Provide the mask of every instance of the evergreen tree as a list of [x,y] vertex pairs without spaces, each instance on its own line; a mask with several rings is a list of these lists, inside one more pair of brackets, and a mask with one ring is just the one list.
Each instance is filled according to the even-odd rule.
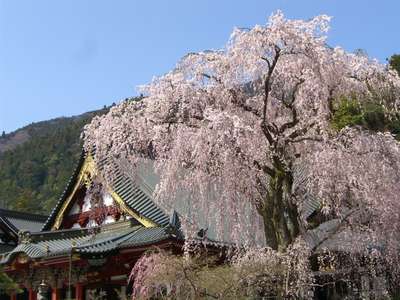
[[391,67],[392,68],[397,71],[400,76],[400,54],[395,54],[391,56],[389,60],[389,64]]

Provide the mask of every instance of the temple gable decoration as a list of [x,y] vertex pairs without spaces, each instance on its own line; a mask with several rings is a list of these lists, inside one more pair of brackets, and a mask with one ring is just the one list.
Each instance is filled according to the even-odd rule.
[[104,168],[108,163],[108,168],[111,163],[107,161],[98,167],[94,161],[92,154],[83,153],[80,162],[63,195],[44,226],[44,230],[55,230],[75,228],[87,228],[99,226],[119,221],[127,220],[132,218],[145,227],[153,227],[166,224],[169,218],[154,203],[150,197],[131,180],[122,174],[116,166],[115,170],[119,175],[113,187],[108,187],[104,186],[99,178],[99,168]]

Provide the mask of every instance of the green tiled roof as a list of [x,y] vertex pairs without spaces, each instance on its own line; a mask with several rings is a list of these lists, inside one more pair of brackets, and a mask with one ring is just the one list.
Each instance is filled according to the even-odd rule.
[[7,229],[6,230],[11,232],[15,237],[19,231],[40,231],[40,230],[47,218],[47,216],[33,214],[3,209],[0,209],[0,220]]
[[101,170],[107,167],[110,169],[114,170],[114,181],[111,188],[122,198],[129,207],[140,215],[162,226],[169,224],[169,218],[154,202],[152,198],[152,191],[150,191],[143,186],[141,186],[135,182],[121,171],[117,164],[110,158],[101,160],[98,166]]
[[140,215],[145,217],[160,225],[167,225],[169,221],[169,217],[155,204],[149,195],[148,195],[139,187],[131,180],[125,176],[118,170],[119,176],[113,187],[115,192],[134,210],[140,214]]
[[12,249],[15,248],[15,245],[6,244],[4,243],[0,243],[0,254],[14,250]]
[[[166,226],[169,222],[169,216],[155,204],[150,193],[144,191],[145,189],[137,184],[122,172],[118,166],[110,159],[105,159],[99,163],[99,168],[103,169],[107,166],[111,166],[115,173],[115,179],[112,188],[130,208],[141,216],[143,216],[148,219],[161,226]],[[87,154],[83,151],[80,160],[74,172],[69,181],[67,186],[59,200],[43,227],[43,230],[49,230],[54,221],[55,218],[66,198],[72,190],[80,170]],[[91,154],[95,155],[95,152]]]
[[29,237],[27,242],[22,242],[14,249],[10,252],[3,254],[0,263],[3,264],[9,263],[16,255],[23,253],[33,259],[48,258],[69,255],[71,252],[85,255],[109,253],[118,249],[129,248],[153,244],[162,241],[176,238],[167,227],[160,227],[146,228],[131,221],[123,221],[95,228],[87,229],[73,229],[48,232],[35,233]]
[[313,213],[318,211],[321,207],[321,202],[319,198],[314,195],[310,194],[305,188],[307,185],[308,171],[306,165],[294,165],[294,171],[293,178],[294,176],[292,191],[296,192],[303,197],[303,203],[301,207],[300,212],[301,217],[305,220],[310,217]]
[[121,248],[127,248],[132,247],[149,245],[160,241],[165,240],[166,236],[173,238],[178,238],[175,234],[169,232],[167,228],[159,227],[146,228],[142,227],[133,234],[128,237],[130,238],[125,239],[120,245]]

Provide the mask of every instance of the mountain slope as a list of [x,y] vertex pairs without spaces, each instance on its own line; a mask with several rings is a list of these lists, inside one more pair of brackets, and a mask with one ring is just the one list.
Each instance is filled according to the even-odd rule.
[[9,134],[0,137],[0,206],[12,209],[40,213],[46,213],[50,211],[60,195],[72,173],[81,152],[82,144],[80,138],[80,134],[84,125],[88,123],[96,115],[103,114],[108,111],[108,107],[101,110],[85,113],[79,116],[58,118],[52,120],[34,123]]

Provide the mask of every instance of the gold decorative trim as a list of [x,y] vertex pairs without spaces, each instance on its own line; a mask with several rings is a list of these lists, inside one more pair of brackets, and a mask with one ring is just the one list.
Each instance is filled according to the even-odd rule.
[[56,218],[53,227],[52,225],[52,230],[56,230],[60,227],[65,213],[73,197],[79,188],[84,184],[87,186],[90,184],[90,180],[94,177],[96,169],[94,160],[92,156],[88,155],[85,159],[78,176],[78,178],[73,189],[71,193],[68,197],[64,202]]
[[149,227],[157,227],[157,224],[149,219],[142,216],[141,216],[126,205],[126,204],[120,196],[116,193],[112,191],[110,191],[110,193],[114,200],[116,201],[120,208],[122,210],[131,216],[144,226],[148,228]]

